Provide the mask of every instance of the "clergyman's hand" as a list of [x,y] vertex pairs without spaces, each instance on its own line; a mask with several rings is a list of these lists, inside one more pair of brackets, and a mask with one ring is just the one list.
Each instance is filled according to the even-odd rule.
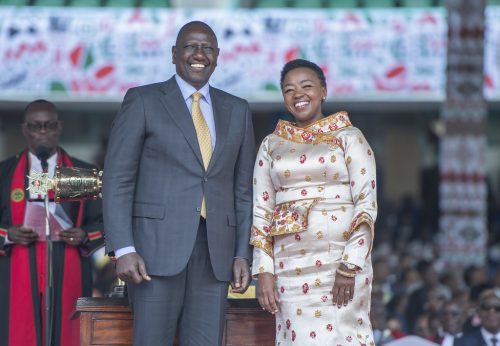
[[235,258],[233,262],[233,279],[231,282],[232,291],[235,293],[244,293],[248,288],[251,280],[250,278],[251,276],[249,267],[248,260],[244,258]]
[[132,252],[119,257],[116,263],[116,273],[119,278],[124,281],[130,283],[140,284],[140,283],[145,280],[150,282],[151,278],[147,273],[146,268],[144,261],[140,255],[136,252]]
[[26,227],[22,226],[11,226],[8,230],[8,239],[16,244],[24,245],[28,245],[34,242],[38,239],[38,234],[31,228]]
[[77,246],[85,242],[87,238],[85,231],[83,229],[74,227],[60,232],[59,234],[59,238],[67,244],[73,246]]

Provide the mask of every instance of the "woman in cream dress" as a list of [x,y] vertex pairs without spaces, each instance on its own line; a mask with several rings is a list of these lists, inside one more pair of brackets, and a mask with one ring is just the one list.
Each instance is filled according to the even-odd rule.
[[258,280],[258,298],[262,308],[276,315],[276,345],[374,345],[369,316],[372,281],[372,267],[370,257],[375,219],[377,214],[375,165],[374,154],[360,130],[352,125],[346,112],[341,112],[325,117],[320,108],[327,94],[324,74],[318,66],[306,60],[295,60],[286,64],[281,74],[281,86],[286,107],[295,118],[295,122],[280,121],[274,132],[264,139],[259,150],[254,171],[254,215],[251,243],[254,247],[253,274]]

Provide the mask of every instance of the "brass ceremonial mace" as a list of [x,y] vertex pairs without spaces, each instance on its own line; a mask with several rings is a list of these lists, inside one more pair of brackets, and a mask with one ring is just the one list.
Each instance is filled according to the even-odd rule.
[[28,176],[29,180],[29,185],[28,189],[36,194],[45,196],[51,189],[54,193],[54,199],[56,203],[71,201],[76,201],[88,199],[96,199],[103,196],[101,195],[102,181],[102,176],[103,172],[96,169],[90,169],[74,167],[60,167],[56,166],[54,178],[50,179],[46,173],[33,173]]
[[[49,190],[54,191],[54,199],[56,203],[71,201],[77,201],[81,200],[102,198],[101,189],[102,191],[102,181],[103,171],[99,171],[95,169],[72,167],[62,167],[56,166],[54,178],[50,179],[46,173],[33,173],[28,176],[29,180],[29,185],[28,189],[37,194],[46,196]],[[109,295],[111,297],[126,297],[126,285],[122,280],[118,279],[118,283]]]

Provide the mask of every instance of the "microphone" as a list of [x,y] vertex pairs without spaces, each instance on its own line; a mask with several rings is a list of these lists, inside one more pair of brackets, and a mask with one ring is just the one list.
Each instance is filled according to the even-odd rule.
[[43,171],[46,172],[48,171],[48,157],[49,159],[51,149],[45,146],[39,146],[41,147],[37,148],[36,154],[37,158],[41,161],[41,166]]

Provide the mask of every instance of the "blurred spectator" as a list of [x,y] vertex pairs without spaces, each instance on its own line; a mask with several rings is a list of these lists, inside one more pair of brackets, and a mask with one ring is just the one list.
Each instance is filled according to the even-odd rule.
[[399,279],[395,285],[394,288],[396,294],[410,294],[417,289],[422,285],[422,280],[418,271],[414,267],[410,267],[405,269],[400,270],[399,275]]
[[472,265],[472,266],[467,267],[464,272],[464,280],[467,286],[470,287],[475,287],[488,282],[488,274],[487,270],[485,266],[476,266]]
[[405,311],[406,311],[408,304],[408,294],[403,292],[395,295],[389,302],[387,305],[387,310],[389,314],[391,323],[395,326],[393,329],[394,330],[397,324],[401,331],[407,332],[411,329],[406,319]]
[[461,278],[459,271],[452,270],[448,270],[440,275],[440,283],[444,286],[448,288],[451,294],[452,295],[459,294],[463,291],[464,287],[464,283]]
[[395,339],[387,325],[387,315],[385,307],[381,300],[377,299],[372,299],[371,304],[370,316],[370,320],[372,325],[374,340],[377,346],[381,346]]
[[496,346],[500,345],[500,288],[497,287],[493,289],[486,289],[480,294],[478,302],[478,315],[481,321],[481,325],[480,327],[463,333],[461,337],[455,341],[454,346],[472,346],[479,345]]
[[436,326],[433,322],[435,318],[429,313],[422,313],[416,317],[415,324],[412,331],[412,334],[433,342],[437,341],[437,331]]
[[406,318],[410,326],[414,324],[417,317],[426,311],[426,309],[435,312],[437,307],[434,305],[439,304],[439,300],[443,298],[446,288],[441,285],[438,280],[438,275],[433,267],[433,263],[426,260],[423,260],[418,263],[417,268],[418,271],[422,280],[422,286],[411,293],[406,311]]
[[373,261],[373,274],[374,272],[373,281],[373,285],[378,286],[381,291],[382,296],[381,297],[384,303],[386,303],[391,299],[392,293],[392,289],[391,285],[394,277],[392,274],[392,270],[386,258],[379,258]]
[[472,309],[469,312],[469,316],[465,324],[464,328],[464,332],[471,330],[481,325],[481,320],[478,313],[477,308],[479,305],[479,298],[483,292],[494,288],[494,286],[489,283],[485,283],[475,286],[476,287],[471,287],[469,296],[470,304],[472,305]]
[[404,248],[409,241],[418,237],[419,232],[418,231],[420,226],[419,219],[419,211],[417,206],[413,198],[409,195],[403,197],[397,216],[397,226],[398,230],[395,235],[393,241],[395,241],[395,248],[400,249]]
[[429,313],[436,314],[442,311],[445,301],[449,299],[448,291],[441,286],[436,286],[428,288],[426,295],[424,306],[424,311]]
[[443,308],[440,314],[440,319],[441,325],[440,336],[439,341],[441,346],[453,346],[454,340],[462,335],[464,325],[466,318],[466,313],[460,304],[458,300],[449,300],[444,303]]

